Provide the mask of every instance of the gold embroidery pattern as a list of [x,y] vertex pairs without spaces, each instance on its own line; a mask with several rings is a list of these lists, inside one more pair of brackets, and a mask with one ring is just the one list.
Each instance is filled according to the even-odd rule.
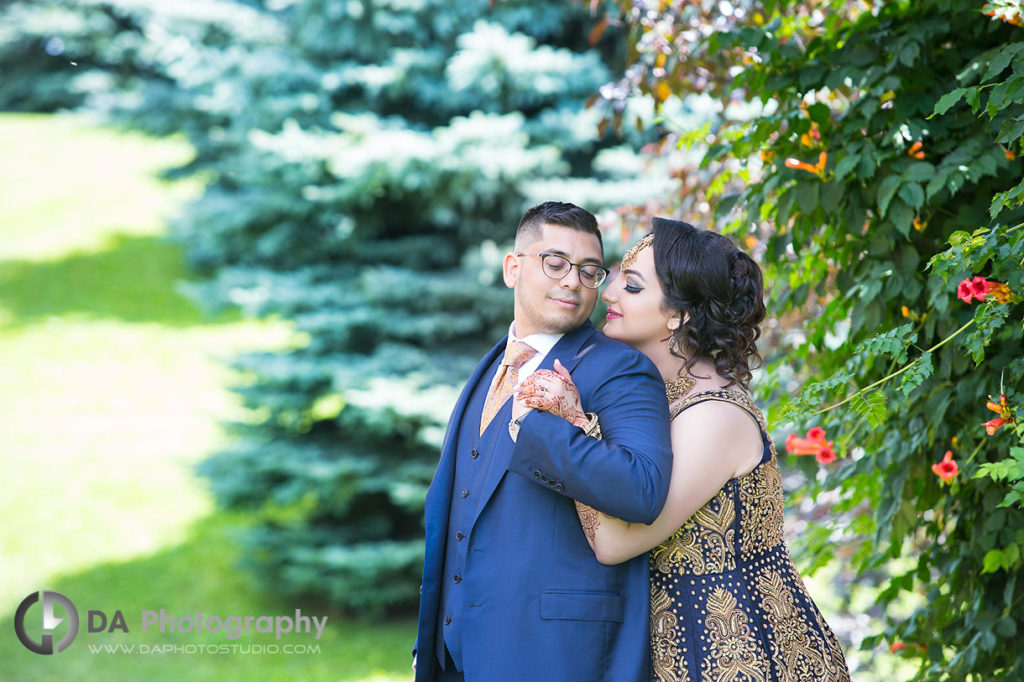
[[735,595],[722,588],[716,588],[708,598],[706,624],[709,651],[701,663],[701,679],[708,682],[748,680],[752,682],[765,682],[767,666],[756,640],[750,630],[748,617],[739,606]]
[[[807,593],[783,541],[783,492],[776,451],[769,443],[768,459],[748,473],[731,481],[674,534],[650,553],[653,679],[673,682],[700,677],[701,681],[850,682],[850,678],[841,647]],[[749,411],[765,435],[764,416],[744,394],[723,390],[688,395],[670,408],[672,418],[691,405],[708,399],[728,402]]]
[[739,492],[740,508],[744,511],[741,523],[741,554],[745,560],[778,546],[783,540],[783,495],[782,480],[776,457],[773,450],[771,460],[760,465],[739,480]]
[[849,680],[844,664],[841,670],[826,662],[824,653],[830,649],[826,639],[815,636],[812,640],[805,614],[801,613],[792,593],[779,573],[770,569],[758,574],[757,587],[761,594],[764,614],[771,627],[775,640],[772,654],[780,673],[780,678],[788,680]]
[[734,569],[736,565],[734,524],[736,517],[735,505],[727,487],[717,494],[700,509],[677,531],[652,552],[652,561],[659,571],[666,573],[692,574],[699,575],[721,572]]
[[689,682],[690,678],[686,667],[682,660],[678,627],[678,618],[672,609],[673,601],[665,587],[658,589],[653,582],[651,588],[651,648],[653,679],[659,682]]
[[598,511],[587,505],[580,503],[579,501],[575,501],[577,512],[584,533],[592,545],[595,542],[597,529],[600,524],[600,516]]
[[702,391],[688,396],[670,409],[670,416],[673,420],[680,413],[696,403],[708,400],[716,400],[733,404],[749,412],[764,432],[767,430],[765,421],[762,413],[748,396],[739,392],[726,389],[711,391]]

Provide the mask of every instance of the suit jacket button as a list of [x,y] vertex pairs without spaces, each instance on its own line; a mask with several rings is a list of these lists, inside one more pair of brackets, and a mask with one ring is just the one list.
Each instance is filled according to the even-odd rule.
[[479,451],[475,449],[471,449],[471,458],[475,459],[479,457]]
[[452,620],[450,616],[445,616],[444,620],[444,624],[446,625],[450,625],[451,621]]
[[454,582],[456,583],[460,583],[462,579],[460,575],[459,574],[455,574],[453,578]]

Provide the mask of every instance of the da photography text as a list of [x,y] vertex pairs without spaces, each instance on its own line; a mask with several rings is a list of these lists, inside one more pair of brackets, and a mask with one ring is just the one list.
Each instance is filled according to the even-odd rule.
[[[327,623],[328,616],[319,617],[303,615],[301,609],[295,609],[294,615],[241,615],[221,616],[208,614],[198,610],[184,615],[170,614],[164,609],[140,611],[136,627],[145,635],[153,633],[216,633],[231,641],[252,633],[273,634],[278,641],[285,635],[312,635],[319,642]],[[15,633],[25,648],[42,655],[52,655],[67,649],[80,633],[79,611],[68,596],[52,591],[46,590],[29,594],[18,606],[15,616]],[[128,620],[121,609],[110,611],[91,609],[85,612],[84,624],[87,634],[106,633],[131,633]]]

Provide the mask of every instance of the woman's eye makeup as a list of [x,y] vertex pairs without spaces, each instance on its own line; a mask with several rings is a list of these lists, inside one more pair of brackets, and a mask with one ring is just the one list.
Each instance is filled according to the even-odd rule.
[[624,287],[624,290],[630,293],[638,293],[643,290],[643,287],[637,285],[628,280],[627,281]]

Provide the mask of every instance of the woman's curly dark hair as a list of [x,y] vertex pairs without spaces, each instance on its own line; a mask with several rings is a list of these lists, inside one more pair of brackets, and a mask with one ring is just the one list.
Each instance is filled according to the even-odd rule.
[[674,355],[687,360],[685,367],[688,373],[699,358],[712,360],[718,374],[729,381],[729,386],[737,384],[746,389],[751,379],[751,369],[760,366],[761,360],[756,345],[766,310],[763,300],[763,275],[758,265],[726,236],[679,221],[653,218],[653,244],[656,273],[664,293],[666,307],[681,313],[685,321],[667,340]]

